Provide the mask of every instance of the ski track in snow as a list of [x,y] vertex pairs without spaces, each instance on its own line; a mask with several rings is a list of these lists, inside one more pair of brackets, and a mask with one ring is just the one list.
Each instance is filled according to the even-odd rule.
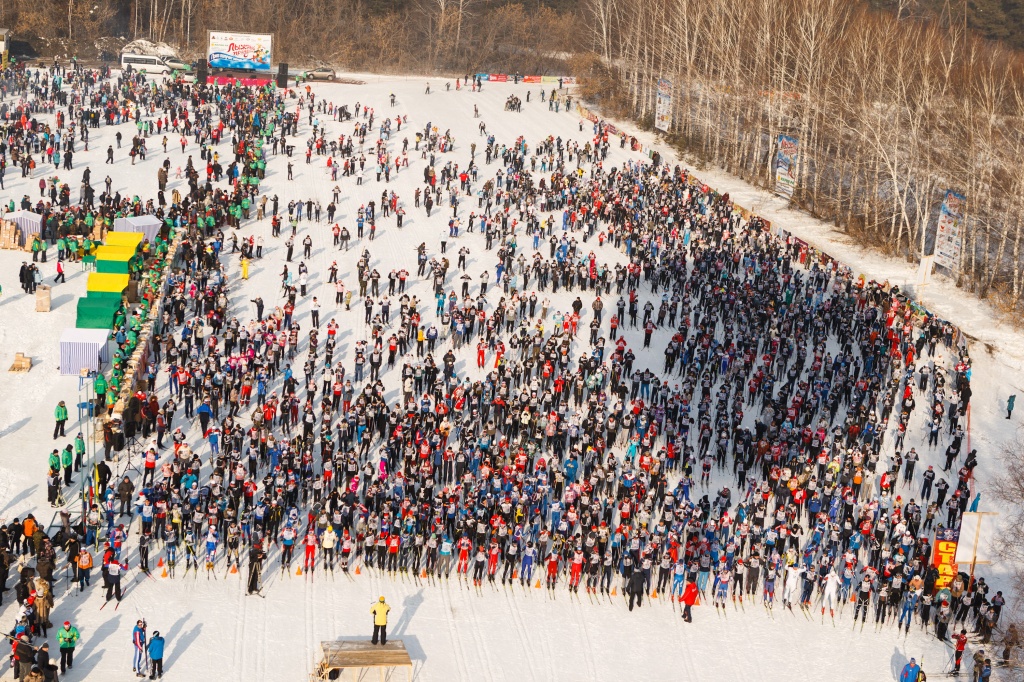
[[[304,612],[305,616],[304,623],[305,627],[306,641],[312,643],[316,642],[315,634],[316,602],[314,592],[315,586],[310,582],[310,578],[304,569],[303,574],[304,583],[303,587],[304,595]],[[307,656],[305,659],[305,666],[307,678],[312,671],[312,665],[311,657]]]
[[[251,600],[246,594],[245,586],[237,590],[239,594],[236,600],[236,611],[239,615],[236,619],[236,626],[234,632],[234,653],[233,662],[234,670],[238,682],[244,682],[246,678],[244,672],[245,667],[250,659],[248,652],[252,639],[250,635],[253,620],[249,617]],[[225,583],[229,584],[229,573],[225,573]],[[243,576],[248,574],[241,569],[237,575]]]
[[[484,628],[479,627],[467,628],[467,632],[474,642],[478,658],[475,669],[479,671],[479,676],[492,682],[495,680],[495,672],[502,669],[493,665],[489,653],[489,648],[482,638]],[[481,620],[474,603],[476,597],[475,590],[468,590],[462,597],[465,609],[473,621],[479,624]],[[479,588],[481,595],[483,592],[483,584]],[[485,576],[482,582],[486,582]]]
[[[520,644],[521,650],[526,651],[531,651],[535,650],[529,639],[530,629],[526,626],[514,594],[514,583],[505,591],[505,598],[508,605],[508,611],[511,615],[514,625],[513,629]],[[541,679],[536,670],[532,656],[526,656],[526,662],[530,672],[530,679],[535,680]]]
[[582,604],[578,598],[578,593],[573,593],[570,597],[570,602],[576,598],[576,603],[569,606],[573,613],[573,617],[579,630],[580,638],[584,645],[583,654],[590,679],[599,679],[600,675],[594,662],[595,656],[594,651],[589,633],[585,615],[583,612]]
[[450,582],[446,580],[444,585],[439,587],[439,591],[442,598],[443,607],[445,612],[441,614],[447,624],[449,636],[453,647],[455,660],[459,669],[459,679],[466,680],[472,679],[471,669],[467,662],[462,640],[454,625],[455,613],[451,598]]

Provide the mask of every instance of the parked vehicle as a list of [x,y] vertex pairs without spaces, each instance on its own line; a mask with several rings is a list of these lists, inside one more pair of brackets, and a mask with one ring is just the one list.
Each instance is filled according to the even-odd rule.
[[120,62],[122,69],[126,69],[130,66],[133,70],[148,74],[169,74],[174,68],[167,63],[163,58],[157,56],[128,53],[122,53]]
[[325,67],[318,67],[318,68],[307,71],[303,74],[303,80],[321,80],[334,81],[336,77],[336,73],[333,68]]

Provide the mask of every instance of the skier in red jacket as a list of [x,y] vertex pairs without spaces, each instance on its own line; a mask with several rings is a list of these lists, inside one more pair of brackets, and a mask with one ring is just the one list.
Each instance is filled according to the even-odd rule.
[[692,622],[691,608],[696,602],[698,595],[698,589],[696,583],[692,581],[688,581],[683,592],[682,599],[684,606],[682,617],[687,623]]

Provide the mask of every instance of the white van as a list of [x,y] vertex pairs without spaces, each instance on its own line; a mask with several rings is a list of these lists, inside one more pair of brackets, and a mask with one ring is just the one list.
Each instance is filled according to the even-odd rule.
[[127,53],[121,54],[121,66],[123,70],[129,66],[136,71],[148,74],[167,74],[171,73],[172,69],[162,58],[156,56]]

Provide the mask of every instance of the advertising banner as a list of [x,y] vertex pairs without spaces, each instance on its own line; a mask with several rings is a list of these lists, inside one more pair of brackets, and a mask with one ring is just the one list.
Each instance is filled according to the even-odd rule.
[[209,35],[208,52],[208,60],[212,69],[234,69],[270,72],[272,56],[272,36],[268,34],[255,34],[211,31]]
[[780,134],[778,140],[778,148],[776,164],[776,184],[775,193],[791,200],[795,189],[798,158],[799,152],[797,139],[789,136]]
[[951,270],[957,270],[961,258],[963,237],[963,221],[966,205],[966,201],[964,196],[952,190],[947,190],[940,212],[938,223],[934,252],[936,264]]
[[672,121],[672,107],[673,87],[672,80],[665,78],[660,78],[658,82],[655,118],[655,128],[663,132],[668,132]]
[[935,583],[935,589],[939,590],[948,587],[956,577],[958,567],[956,561],[957,546],[959,538],[959,531],[955,529],[943,528],[936,533],[933,555],[933,565],[938,571],[939,575]]

